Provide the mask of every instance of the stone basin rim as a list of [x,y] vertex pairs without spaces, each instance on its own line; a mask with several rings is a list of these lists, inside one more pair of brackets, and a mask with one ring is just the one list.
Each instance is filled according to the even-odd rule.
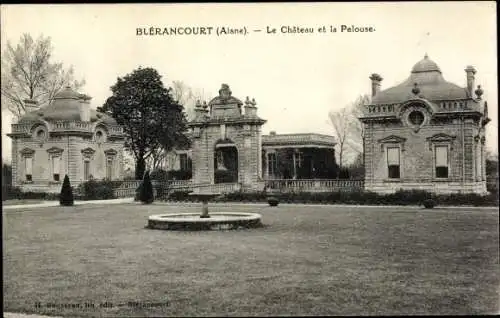
[[255,213],[224,212],[213,212],[209,214],[212,217],[208,218],[200,218],[200,213],[180,213],[162,214],[152,215],[147,218],[151,221],[164,222],[182,223],[189,222],[196,222],[209,223],[216,222],[247,221],[262,219],[262,215]]

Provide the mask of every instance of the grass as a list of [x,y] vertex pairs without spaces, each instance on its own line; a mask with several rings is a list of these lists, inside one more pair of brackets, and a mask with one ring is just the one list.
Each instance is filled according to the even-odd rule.
[[[427,210],[407,207],[379,208],[323,206],[313,207],[289,206],[269,207],[217,205],[217,211],[256,212],[263,214],[264,228],[238,231],[215,232],[174,232],[144,229],[148,215],[179,212],[200,212],[197,204],[176,205],[159,204],[147,205],[133,204],[96,205],[9,210],[3,212],[4,311],[78,317],[108,316],[244,316],[295,315],[353,315],[486,314],[498,312],[499,272],[499,240],[498,211],[475,208]],[[81,308],[92,303],[93,308]],[[78,304],[80,308],[66,308]],[[133,306],[127,302],[139,302]],[[52,304],[59,308],[47,308]]]
[[19,199],[21,200],[15,199],[10,200],[2,201],[2,205],[6,206],[15,205],[22,205],[35,204],[47,202],[55,201],[57,200],[46,200],[28,199]]

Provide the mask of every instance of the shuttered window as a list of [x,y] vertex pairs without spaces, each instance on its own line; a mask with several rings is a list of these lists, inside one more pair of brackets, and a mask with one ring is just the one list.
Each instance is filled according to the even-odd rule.
[[33,157],[26,157],[25,160],[25,177],[26,181],[32,181],[32,173]]
[[387,148],[387,157],[388,173],[388,177],[391,178],[400,178],[400,149],[397,147],[390,147],[392,148]]
[[446,146],[436,146],[435,149],[435,172],[436,178],[448,178],[449,171],[448,166],[448,147]]
[[52,158],[52,166],[53,180],[55,181],[59,181],[60,179],[60,158],[59,156],[55,156],[53,157]]

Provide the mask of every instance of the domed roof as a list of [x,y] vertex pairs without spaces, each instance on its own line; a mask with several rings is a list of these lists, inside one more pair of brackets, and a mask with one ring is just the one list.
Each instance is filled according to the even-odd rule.
[[[40,119],[51,122],[52,121],[81,121],[81,103],[85,103],[84,107],[90,107],[88,100],[92,99],[87,95],[78,93],[69,87],[66,87],[55,95],[54,98],[49,105],[40,108],[25,114],[19,119],[18,123],[34,121]],[[113,118],[106,114],[98,112],[94,109],[90,109],[90,121],[93,122],[101,120],[102,121],[109,124],[116,124],[116,122]]]
[[435,71],[441,73],[441,71],[439,67],[435,62],[430,59],[429,59],[427,54],[425,54],[424,58],[418,62],[414,65],[411,72],[414,73],[427,72],[431,72]]
[[372,104],[393,104],[403,102],[416,97],[412,91],[416,84],[419,92],[418,95],[430,101],[445,100],[467,99],[469,96],[466,89],[444,79],[440,70],[439,66],[425,55],[424,59],[415,64],[409,77],[402,83],[398,85],[379,92],[372,98]]

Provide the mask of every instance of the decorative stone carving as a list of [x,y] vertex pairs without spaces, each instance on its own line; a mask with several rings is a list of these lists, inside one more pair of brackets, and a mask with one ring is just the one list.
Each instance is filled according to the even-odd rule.
[[446,135],[448,134],[443,133],[439,133],[427,138],[427,140],[429,143],[429,150],[432,150],[432,145],[435,143],[449,143],[450,145],[450,150],[453,150],[453,142],[456,138],[456,136]]
[[377,141],[381,144],[381,152],[385,151],[384,150],[384,145],[387,144],[400,144],[401,146],[401,151],[405,151],[405,143],[407,139],[405,138],[394,135],[390,135],[390,136],[383,138]]
[[92,158],[93,154],[94,156],[95,150],[92,150],[94,149],[87,147],[89,148],[82,149],[81,151],[82,155],[86,158]]
[[20,152],[23,157],[30,157],[34,155],[35,151],[35,150],[28,148],[23,148]]
[[48,149],[47,148],[47,152],[52,155],[58,155],[63,154],[61,153],[65,150],[57,147],[52,147]]

